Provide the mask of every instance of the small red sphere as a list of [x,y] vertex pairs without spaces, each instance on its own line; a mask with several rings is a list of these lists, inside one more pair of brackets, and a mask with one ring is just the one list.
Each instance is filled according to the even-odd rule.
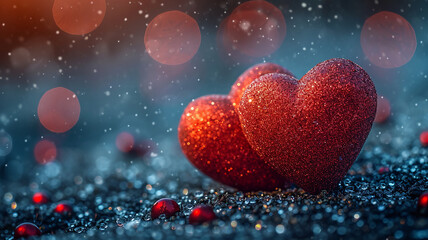
[[424,214],[428,214],[428,192],[425,192],[421,194],[418,200],[418,209],[419,213]]
[[179,205],[173,200],[168,198],[165,198],[158,200],[153,206],[151,210],[151,218],[154,219],[158,218],[159,216],[163,214],[168,218],[174,215],[178,212],[180,211]]
[[17,226],[14,232],[14,239],[25,238],[35,236],[39,236],[42,234],[41,231],[35,224],[26,222],[27,223],[23,223]]
[[373,15],[366,20],[362,28],[360,39],[362,50],[370,62],[379,67],[386,68],[396,68],[405,64],[411,60],[415,52],[417,45],[417,41],[414,29],[410,23],[404,18],[398,14],[387,11],[382,11]]
[[54,211],[57,213],[64,215],[68,214],[72,212],[72,207],[69,205],[65,203],[60,203],[55,207]]
[[201,224],[208,222],[210,222],[216,219],[216,216],[212,208],[212,207],[204,205],[200,205],[195,207],[189,217],[189,223],[192,224],[196,225]]
[[420,136],[420,141],[422,145],[422,146],[427,147],[428,145],[428,131],[425,131],[421,133]]
[[34,204],[45,204],[49,202],[49,199],[48,195],[42,192],[38,192],[34,194],[32,198]]

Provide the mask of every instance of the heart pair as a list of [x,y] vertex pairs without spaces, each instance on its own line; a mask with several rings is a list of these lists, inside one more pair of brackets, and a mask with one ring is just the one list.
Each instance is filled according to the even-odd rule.
[[287,187],[291,181],[310,193],[316,193],[334,188],[347,172],[359,153],[370,131],[375,116],[377,95],[374,85],[367,73],[355,63],[345,59],[331,59],[318,64],[298,80],[288,71],[278,65],[267,63],[254,66],[242,74],[234,84],[229,95],[214,95],[201,97],[190,103],[185,110],[180,121],[178,131],[179,140],[183,151],[192,164],[207,175],[220,182],[244,191],[257,190],[272,190],[278,187]]

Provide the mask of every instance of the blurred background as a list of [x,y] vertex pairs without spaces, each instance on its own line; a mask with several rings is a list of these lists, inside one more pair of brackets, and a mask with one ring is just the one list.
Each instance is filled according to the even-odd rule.
[[[419,142],[419,133],[428,128],[428,108],[427,19],[428,1],[375,0],[363,1],[267,1],[124,0],[49,0],[39,1],[17,0],[1,0],[0,8],[0,190],[9,191],[17,186],[37,186],[49,181],[53,184],[59,177],[78,182],[84,168],[92,176],[101,176],[106,172],[114,172],[122,168],[112,167],[114,162],[120,161],[124,170],[131,171],[136,161],[146,158],[151,158],[154,166],[173,173],[179,170],[195,171],[181,153],[177,139],[177,126],[182,112],[191,100],[207,94],[227,94],[237,77],[250,66],[263,62],[273,62],[284,66],[299,78],[318,63],[331,58],[347,58],[362,66],[370,75],[376,86],[379,95],[383,96],[381,113],[366,146],[372,149],[378,147],[389,149],[392,154]],[[71,100],[61,108],[71,114],[61,121],[70,121],[65,129],[55,130],[55,122],[42,110],[61,101],[57,99],[68,94]],[[59,86],[61,91],[47,96],[42,105],[42,96]],[[137,156],[137,160],[125,158],[131,152]],[[148,182],[155,182],[152,177]]]

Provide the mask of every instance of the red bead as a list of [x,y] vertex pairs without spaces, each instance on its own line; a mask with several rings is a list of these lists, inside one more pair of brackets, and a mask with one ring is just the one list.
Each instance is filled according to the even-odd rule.
[[192,224],[196,225],[201,224],[208,222],[210,222],[216,219],[216,216],[214,212],[213,211],[212,207],[204,205],[200,205],[196,207],[195,207],[189,217],[189,223]]
[[420,141],[422,145],[422,146],[427,147],[428,145],[428,131],[425,131],[421,133],[420,136]]
[[49,198],[45,193],[41,192],[38,192],[34,194],[32,198],[34,204],[45,204],[49,202]]
[[165,198],[158,200],[153,206],[151,210],[151,218],[154,219],[159,218],[159,216],[163,214],[168,218],[174,215],[178,212],[180,211],[179,205],[173,200],[168,198]]
[[68,214],[72,212],[72,207],[69,205],[65,203],[60,203],[55,207],[54,211],[57,213],[64,215]]
[[419,213],[424,214],[428,214],[428,192],[425,192],[421,194],[418,200],[418,209]]
[[42,234],[40,230],[35,224],[31,223],[23,223],[19,225],[18,225],[15,230],[14,233],[14,239],[25,238],[35,236],[39,236]]

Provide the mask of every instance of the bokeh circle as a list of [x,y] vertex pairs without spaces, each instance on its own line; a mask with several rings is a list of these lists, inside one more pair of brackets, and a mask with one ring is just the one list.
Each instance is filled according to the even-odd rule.
[[46,164],[55,160],[57,156],[57,150],[56,146],[52,141],[46,140],[41,140],[35,145],[34,150],[34,156],[36,160],[39,164]]
[[194,18],[180,11],[173,10],[175,11],[169,11],[162,13],[157,16],[149,23],[145,32],[144,41],[147,53],[157,62],[168,65],[180,65],[192,59],[197,52],[201,43],[201,33],[198,24]]
[[274,52],[280,47],[284,40],[286,35],[286,24],[285,19],[280,9],[266,1],[260,0],[255,0],[240,4],[227,18],[223,34],[223,44],[228,45],[246,55],[253,57],[261,57],[266,56]]
[[59,28],[63,31],[72,35],[83,35],[91,32],[97,28],[102,22],[105,16],[106,10],[106,0],[55,0],[52,10],[53,17],[55,22]]
[[369,60],[370,62],[379,67],[386,68],[394,68],[402,66],[411,60],[415,52],[417,45],[415,31],[409,22],[401,16],[395,13],[387,11],[383,11],[373,15],[366,20],[362,29],[361,36],[361,42],[362,50]]
[[79,118],[80,114],[80,104],[77,97],[75,93],[65,88],[61,87],[57,87],[47,91],[42,97],[39,102],[38,109],[38,116],[41,123],[45,128],[53,132],[58,133],[62,133],[67,131],[71,129],[77,122]]

